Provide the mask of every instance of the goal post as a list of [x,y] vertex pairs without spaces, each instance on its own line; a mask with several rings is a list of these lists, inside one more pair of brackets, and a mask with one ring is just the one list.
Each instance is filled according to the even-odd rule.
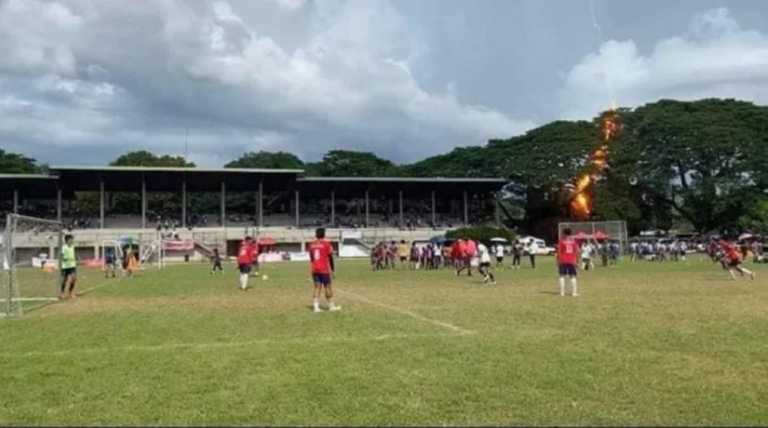
[[26,312],[45,305],[57,300],[60,283],[60,261],[59,254],[63,244],[64,228],[62,222],[8,213],[0,247],[0,258],[2,258],[2,281],[0,281],[0,317],[20,317]]
[[595,222],[567,222],[559,223],[558,228],[558,239],[562,238],[563,232],[566,228],[571,229],[573,235],[580,235],[589,240],[598,241],[611,241],[618,242],[622,254],[626,253],[629,246],[629,242],[626,221],[597,221]]

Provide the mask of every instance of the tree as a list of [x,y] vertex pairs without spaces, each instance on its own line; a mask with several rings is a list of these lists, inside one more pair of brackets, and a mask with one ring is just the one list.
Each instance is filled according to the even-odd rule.
[[237,159],[232,161],[225,165],[226,168],[255,168],[278,169],[304,169],[304,162],[293,154],[280,151],[274,152],[258,151],[260,152],[247,152]]
[[327,153],[317,165],[312,165],[313,172],[320,176],[337,177],[365,177],[380,176],[384,177],[402,175],[400,170],[393,162],[377,157],[374,153],[339,150],[335,150]]
[[749,208],[745,214],[739,218],[739,226],[745,230],[751,231],[757,233],[763,233],[768,232],[768,196],[759,196]]
[[673,212],[692,224],[697,231],[704,232],[733,226],[748,207],[756,193],[762,192],[767,183],[765,170],[768,153],[768,135],[766,125],[768,121],[768,109],[747,102],[709,99],[693,102],[684,102],[665,100],[640,107],[623,118],[624,128],[615,145],[611,161],[612,169],[618,180],[631,185],[637,197],[661,207],[669,207]]
[[135,166],[158,167],[195,167],[195,164],[191,162],[187,162],[183,157],[166,155],[159,156],[144,150],[129,152],[119,157],[114,161],[109,164],[112,166]]
[[35,174],[41,172],[41,168],[37,166],[35,160],[24,156],[23,155],[4,151],[5,150],[0,149],[0,173],[11,174]]
[[485,147],[464,147],[457,148],[446,154],[428,158],[410,165],[402,167],[403,174],[408,176],[417,177],[486,177],[493,176],[493,171],[496,163],[485,155],[487,151]]

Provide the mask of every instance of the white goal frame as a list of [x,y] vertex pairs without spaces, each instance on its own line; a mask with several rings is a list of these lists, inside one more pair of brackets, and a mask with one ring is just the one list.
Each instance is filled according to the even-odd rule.
[[595,241],[594,236],[599,232],[605,233],[609,236],[608,240],[619,242],[621,254],[625,254],[629,247],[629,240],[626,223],[625,221],[593,221],[591,222],[563,222],[558,224],[558,240],[562,239],[563,231],[569,227],[574,235],[582,233],[590,236],[590,241]]
[[[36,223],[42,226],[52,226],[57,229],[56,250],[60,252],[63,244],[64,226],[62,222],[15,214],[8,214],[6,218],[6,224],[0,247],[0,265],[2,277],[0,281],[0,318],[14,318],[23,316],[24,310],[22,302],[39,302],[43,305],[58,300],[54,297],[22,297],[21,292],[22,284],[17,274],[19,265],[17,257],[17,245],[25,240],[30,241],[38,232],[21,232],[17,230],[20,221]],[[57,270],[61,271],[61,262],[60,257],[56,257],[57,263]],[[55,283],[50,285],[55,289]]]

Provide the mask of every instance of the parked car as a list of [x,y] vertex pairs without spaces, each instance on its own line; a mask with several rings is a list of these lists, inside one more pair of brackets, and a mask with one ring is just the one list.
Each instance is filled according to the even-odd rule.
[[531,236],[527,236],[518,239],[524,246],[526,253],[530,252],[536,255],[554,255],[556,251],[555,247],[547,246],[545,240]]

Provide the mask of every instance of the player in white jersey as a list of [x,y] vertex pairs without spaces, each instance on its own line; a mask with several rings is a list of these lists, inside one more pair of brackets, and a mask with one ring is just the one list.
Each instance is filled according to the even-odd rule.
[[489,281],[493,284],[496,284],[495,278],[491,271],[491,255],[489,250],[487,246],[481,242],[479,242],[477,248],[478,254],[480,261],[479,267],[479,271],[484,277],[483,282],[487,284]]

